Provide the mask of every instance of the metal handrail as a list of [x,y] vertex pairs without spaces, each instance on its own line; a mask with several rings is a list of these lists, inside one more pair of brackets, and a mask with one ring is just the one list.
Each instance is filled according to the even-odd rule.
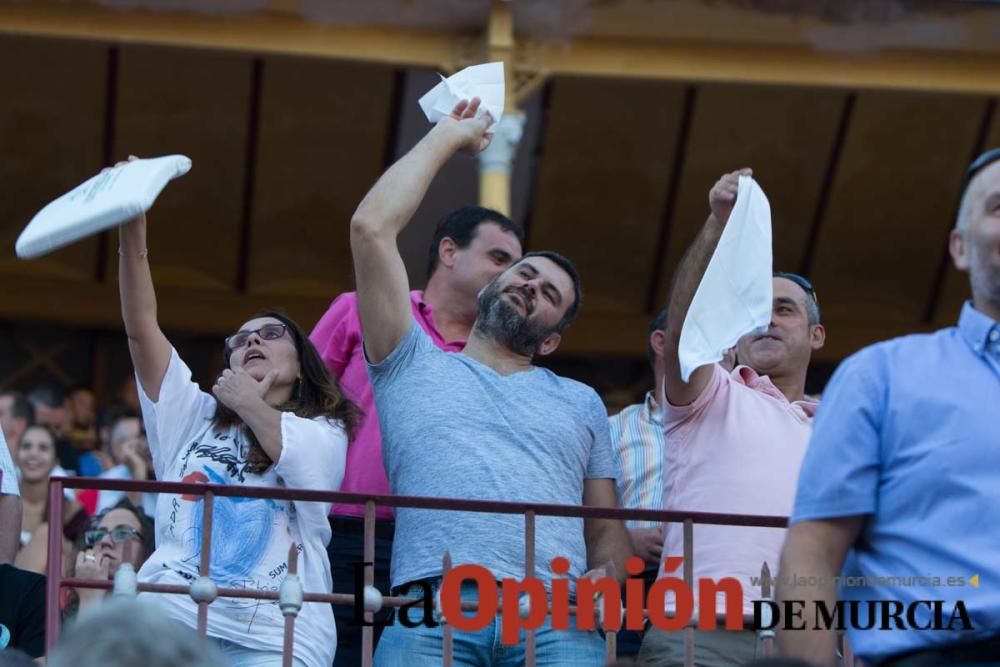
[[[112,589],[111,582],[93,579],[63,578],[61,570],[63,492],[65,488],[201,495],[205,500],[203,518],[200,575],[207,578],[209,574],[214,497],[222,496],[365,505],[364,557],[368,562],[374,560],[375,506],[488,513],[521,514],[525,517],[525,554],[526,576],[533,576],[535,559],[534,531],[536,516],[658,521],[683,524],[684,580],[693,587],[693,524],[781,528],[787,526],[787,517],[746,515],[742,514],[611,508],[432,497],[366,494],[273,487],[255,487],[194,483],[106,479],[90,477],[51,477],[49,492],[49,534],[46,597],[46,645],[49,650],[58,642],[60,616],[59,593],[62,587]],[[304,592],[303,601],[351,605],[355,603],[355,594]],[[272,600],[280,596],[274,592],[219,588],[216,595]],[[137,591],[170,594],[191,594],[190,586],[139,583]],[[372,627],[365,626],[362,635],[363,667],[371,666],[373,641]],[[286,641],[283,664],[291,665],[291,636],[295,615],[286,615]],[[685,665],[693,665],[693,626],[684,629]],[[198,632],[205,636],[209,601],[201,600],[198,604]],[[526,633],[526,664],[533,667],[535,663],[534,630]],[[451,627],[444,624],[445,665],[451,665]],[[413,602],[409,598],[384,596],[382,606],[397,607]],[[614,659],[615,633],[608,633],[608,659]],[[371,568],[365,568],[365,586],[372,586],[374,574]],[[450,568],[450,554],[443,555],[444,572]],[[365,619],[371,621],[374,613],[365,611]]]

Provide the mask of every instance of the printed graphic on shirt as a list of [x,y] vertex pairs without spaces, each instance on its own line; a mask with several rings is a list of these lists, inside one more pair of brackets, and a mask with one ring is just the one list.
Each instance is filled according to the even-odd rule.
[[[294,504],[267,499],[217,496],[213,500],[210,576],[220,587],[260,591],[277,591],[288,570],[288,544],[301,541],[296,538],[297,515]],[[279,484],[273,469],[259,476],[247,470],[246,456],[248,448],[239,433],[210,432],[189,446],[181,459],[181,482],[221,485],[261,484],[272,487]],[[195,579],[200,566],[205,503],[202,494],[173,495],[166,532],[178,540],[178,551],[173,559],[166,560],[162,565],[189,581]],[[247,631],[258,624],[273,625],[280,623],[281,615],[261,612],[266,608],[276,607],[276,602],[247,599],[220,597],[214,605],[229,609],[231,620],[244,624]],[[298,551],[302,554],[303,546],[299,542]]]
[[[214,501],[212,537],[212,557],[210,563],[210,577],[228,587],[250,576],[260,563],[272,538],[272,530],[279,518],[274,515],[283,511],[273,500],[267,499],[216,497]],[[188,554],[183,560],[196,569],[200,561],[204,506],[204,500],[198,496],[192,515],[186,543]],[[205,466],[204,473],[210,483],[225,485],[228,481]]]

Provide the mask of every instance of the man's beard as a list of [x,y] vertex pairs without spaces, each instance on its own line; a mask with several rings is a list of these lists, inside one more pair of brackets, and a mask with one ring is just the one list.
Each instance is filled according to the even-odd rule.
[[[532,322],[501,296],[501,290],[496,280],[482,291],[477,299],[478,316],[475,328],[488,338],[518,354],[531,358],[536,354],[543,341],[553,332],[554,328],[542,326]],[[524,302],[526,297],[520,296]]]
[[974,294],[979,296],[995,307],[1000,305],[1000,269],[990,263],[993,261],[990,250],[985,244],[977,245],[967,235],[966,242],[969,252],[969,270],[971,287]]

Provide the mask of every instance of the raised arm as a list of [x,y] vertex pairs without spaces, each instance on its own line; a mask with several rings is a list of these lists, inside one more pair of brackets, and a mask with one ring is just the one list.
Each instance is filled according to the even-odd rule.
[[370,362],[376,363],[384,359],[406,335],[412,319],[409,298],[409,286],[404,264],[397,247],[397,237],[409,222],[436,174],[452,155],[462,149],[474,153],[483,150],[491,140],[487,130],[491,121],[487,115],[476,118],[479,102],[477,97],[470,102],[460,102],[449,117],[443,118],[417,145],[382,176],[361,202],[351,221],[351,244],[355,270],[359,313],[362,325],[366,355]]
[[[777,601],[796,600],[805,601],[806,609],[813,610],[815,602],[822,601],[831,610],[838,596],[834,578],[839,574],[848,551],[862,529],[865,516],[851,516],[837,519],[805,521],[793,525],[789,528],[781,557],[776,595]],[[835,647],[836,638],[832,630],[806,630],[780,631],[778,635],[779,650],[784,657],[795,658],[825,667],[837,664]],[[799,580],[818,582],[811,585],[798,585]]]
[[119,287],[123,320],[127,336],[132,362],[145,393],[154,402],[158,401],[160,387],[170,359],[172,347],[158,325],[156,298],[146,250],[146,218],[142,216],[120,227]]
[[709,192],[710,214],[694,242],[689,248],[676,271],[671,289],[664,339],[665,387],[666,397],[672,405],[683,406],[692,403],[705,388],[712,375],[712,367],[708,365],[697,368],[685,383],[682,379],[678,352],[681,332],[688,310],[718,243],[736,200],[739,175],[751,175],[751,169],[743,169],[723,175]]
[[[584,530],[589,570],[599,569],[611,561],[615,566],[617,580],[623,582],[626,575],[625,566],[626,560],[633,555],[633,547],[628,533],[622,521],[615,519],[594,519],[586,518],[584,522]],[[598,507],[618,507],[614,479],[585,479],[584,484],[584,505]]]

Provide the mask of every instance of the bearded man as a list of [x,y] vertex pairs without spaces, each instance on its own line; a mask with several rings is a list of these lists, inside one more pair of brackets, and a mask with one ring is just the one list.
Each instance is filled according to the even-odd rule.
[[[351,223],[351,241],[365,351],[382,433],[383,457],[391,489],[395,494],[535,503],[576,504],[616,507],[614,465],[605,410],[594,389],[532,365],[535,356],[553,353],[580,308],[580,279],[569,260],[553,252],[530,252],[485,287],[478,298],[478,316],[462,353],[440,351],[412,316],[406,270],[397,247],[397,237],[409,221],[438,170],[458,150],[476,153],[489,145],[489,115],[477,115],[478,99],[461,103],[381,178],[357,208]],[[394,595],[422,595],[441,586],[443,553],[450,551],[454,565],[477,564],[489,570],[495,580],[525,578],[524,519],[519,515],[399,508],[390,570]],[[550,592],[550,562],[559,555],[569,560],[569,579],[612,562],[620,574],[631,551],[628,535],[619,521],[540,517],[535,527],[536,577]],[[442,664],[442,627],[407,627],[398,622],[384,631],[374,660],[377,667]],[[536,635],[538,664],[604,664],[604,645],[595,631],[552,630],[548,616]],[[454,665],[523,665],[525,643],[502,646],[499,616],[478,632],[454,632]],[[461,588],[462,598],[473,600],[482,592],[474,585]]]

